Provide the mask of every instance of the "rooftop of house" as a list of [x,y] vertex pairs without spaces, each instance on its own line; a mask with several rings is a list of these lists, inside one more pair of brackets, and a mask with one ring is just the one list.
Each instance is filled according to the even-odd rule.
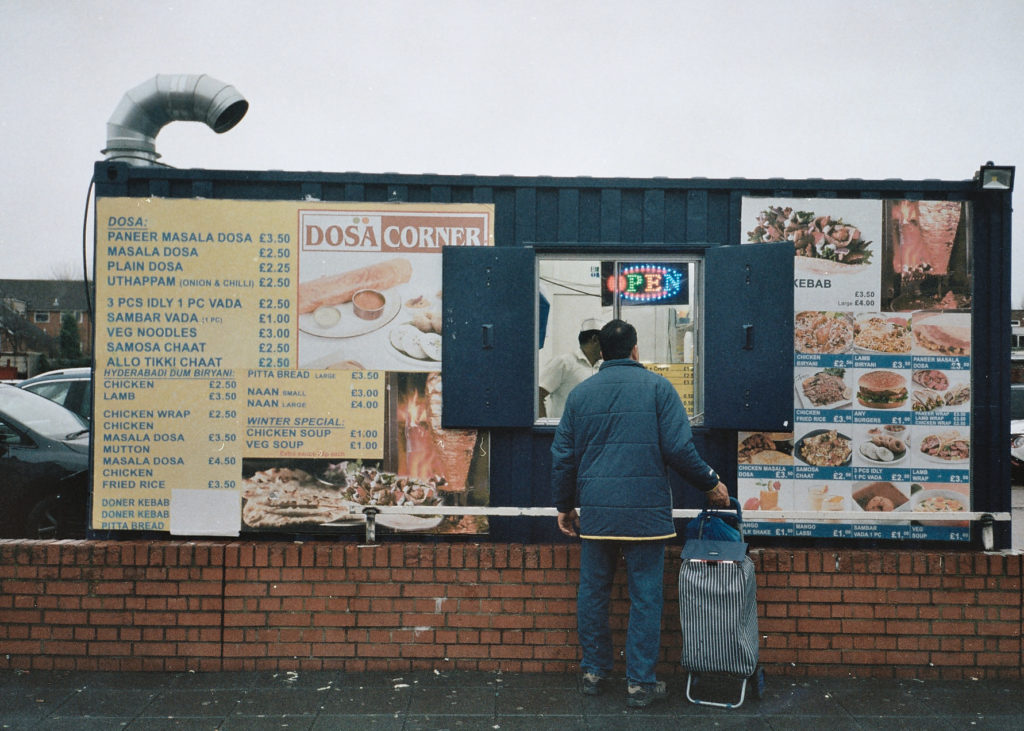
[[11,279],[0,279],[0,301],[17,302],[24,306],[25,310],[33,312],[53,311],[64,312],[88,310],[88,296],[84,282],[79,280]]

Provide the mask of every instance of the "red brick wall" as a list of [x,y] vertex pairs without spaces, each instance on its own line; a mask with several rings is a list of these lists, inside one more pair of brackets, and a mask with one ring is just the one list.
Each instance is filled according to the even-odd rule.
[[[576,671],[575,592],[578,547],[566,545],[399,543],[368,547],[347,543],[0,541],[0,668],[134,670],[398,670],[422,668],[560,672]],[[1021,555],[939,552],[761,549],[753,552],[757,571],[761,660],[769,674],[941,678],[1021,677]],[[667,568],[661,673],[677,673],[680,648],[676,594],[677,550]],[[613,612],[617,646],[621,648],[628,606],[622,581],[616,585]]]

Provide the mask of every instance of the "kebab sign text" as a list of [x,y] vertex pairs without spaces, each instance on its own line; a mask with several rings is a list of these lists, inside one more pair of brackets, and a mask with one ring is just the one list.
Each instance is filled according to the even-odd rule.
[[[971,305],[969,211],[966,202],[936,201],[744,198],[742,210],[744,244],[789,240],[795,247],[794,309],[791,314],[795,333],[793,433],[741,432],[738,436],[738,492],[753,534],[853,538],[969,540],[967,523],[955,520],[956,513],[970,510]],[[828,516],[848,512],[898,511],[935,512],[936,520],[875,523],[846,522]],[[814,512],[818,517],[803,524],[770,518],[779,509]]]
[[[97,201],[95,389],[92,527],[97,530],[138,530],[223,535],[262,530],[314,532],[360,529],[366,506],[486,505],[489,501],[488,433],[441,428],[441,247],[493,245],[494,206],[102,198]],[[487,530],[486,518],[433,516],[419,510],[415,514],[381,513],[377,525],[398,531],[479,533]]]

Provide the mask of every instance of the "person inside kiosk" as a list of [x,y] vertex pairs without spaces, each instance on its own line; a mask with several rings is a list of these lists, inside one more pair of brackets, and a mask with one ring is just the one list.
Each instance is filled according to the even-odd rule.
[[603,323],[595,318],[588,318],[582,322],[578,337],[579,349],[574,353],[564,353],[549,362],[540,375],[538,413],[539,418],[560,416],[569,393],[576,385],[598,372],[601,359],[599,336],[599,330]]

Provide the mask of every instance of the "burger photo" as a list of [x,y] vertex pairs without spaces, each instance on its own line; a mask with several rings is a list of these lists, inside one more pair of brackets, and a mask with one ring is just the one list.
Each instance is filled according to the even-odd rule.
[[857,400],[862,405],[869,408],[882,409],[892,409],[901,407],[907,402],[908,394],[905,377],[894,371],[883,370],[865,372],[858,380]]

